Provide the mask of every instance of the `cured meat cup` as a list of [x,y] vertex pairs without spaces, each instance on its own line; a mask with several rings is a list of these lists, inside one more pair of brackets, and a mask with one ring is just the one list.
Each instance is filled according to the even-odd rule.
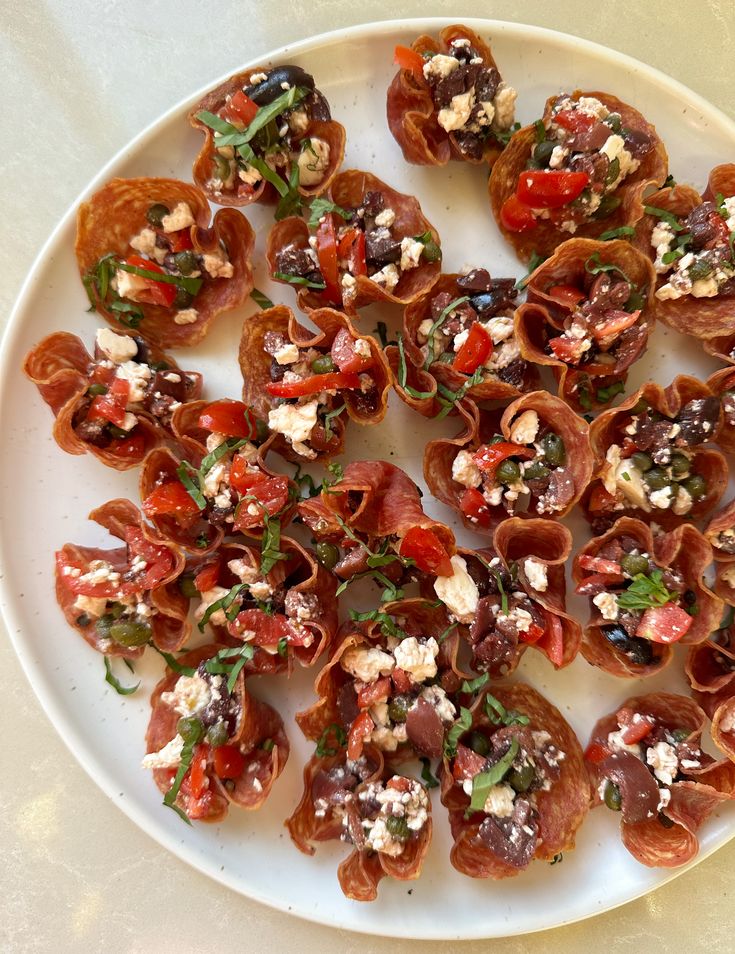
[[714,743],[731,761],[735,762],[735,667],[735,631],[732,605],[728,607],[718,629],[704,642],[690,648],[685,668],[695,699],[712,721],[711,733]]
[[621,813],[621,836],[624,845],[637,861],[649,867],[678,867],[691,861],[699,851],[697,831],[720,804],[732,798],[735,781],[735,766],[728,762],[717,762],[700,748],[706,715],[694,701],[684,696],[662,692],[628,698],[618,711],[602,718],[595,724],[585,756],[593,788],[593,803]]
[[244,674],[232,647],[210,644],[177,658],[175,671],[168,669],[151,696],[152,712],[146,735],[147,754],[142,761],[143,768],[152,769],[154,781],[164,796],[164,804],[173,808],[186,819],[217,823],[225,818],[231,805],[248,810],[257,810],[265,802],[289,755],[289,745],[280,716],[272,707],[252,696],[246,689]]
[[577,593],[590,598],[591,617],[584,633],[581,650],[588,662],[614,675],[627,678],[651,675],[666,666],[672,659],[671,643],[693,644],[703,642],[717,626],[722,614],[723,603],[704,582],[704,574],[712,559],[712,550],[702,534],[691,525],[685,524],[667,533],[654,535],[650,527],[638,520],[622,516],[610,530],[587,543],[574,558],[573,574]]
[[630,198],[650,186],[661,188],[668,174],[667,152],[654,127],[635,109],[609,93],[577,91],[549,97],[542,118],[516,133],[493,167],[488,186],[491,209],[500,230],[522,261],[529,262],[535,256],[545,257],[569,237],[598,238],[602,233],[634,224],[638,217]]
[[113,550],[66,544],[55,555],[56,598],[68,622],[93,648],[107,656],[140,657],[148,643],[166,652],[176,651],[184,644],[189,634],[187,619],[188,602],[178,589],[176,581],[184,569],[185,559],[181,553],[144,522],[139,511],[131,501],[117,498],[90,512],[89,517],[126,544]]
[[624,389],[628,370],[645,352],[649,334],[653,327],[653,296],[655,276],[650,260],[622,239],[603,242],[582,238],[565,241],[527,280],[527,302],[518,309],[516,336],[523,358],[538,365],[551,366],[558,383],[559,394],[579,412],[602,408]]
[[293,215],[276,224],[269,234],[266,251],[271,276],[277,281],[290,284],[296,289],[298,305],[304,311],[325,307],[337,308],[355,317],[358,309],[377,300],[405,306],[416,300],[436,283],[440,271],[441,253],[439,234],[423,214],[418,199],[395,190],[372,174],[357,170],[347,170],[336,176],[325,199],[314,200],[307,220]]
[[728,453],[735,453],[735,368],[723,368],[713,373],[707,380],[706,384],[720,400],[722,413],[714,439],[721,449]]
[[66,332],[56,332],[43,339],[27,355],[22,368],[55,415],[53,435],[60,448],[71,454],[90,453],[107,466],[122,471],[139,465],[150,450],[169,442],[175,436],[171,419],[177,408],[198,398],[202,387],[202,376],[197,372],[182,372],[173,360],[154,345],[147,345],[142,338],[101,328],[97,332],[92,356],[79,338]]
[[213,218],[205,195],[195,186],[173,179],[144,177],[112,180],[78,208],[75,250],[79,271],[92,307],[117,330],[135,329],[143,339],[159,346],[176,347],[195,345],[205,337],[213,320],[220,314],[244,304],[253,288],[251,261],[256,236],[246,218],[234,209],[220,209]]
[[210,200],[222,206],[243,206],[256,202],[279,202],[278,218],[306,198],[322,194],[329,186],[344,159],[345,128],[332,118],[329,103],[315,85],[314,77],[297,65],[258,66],[236,74],[206,95],[189,113],[190,124],[205,134],[205,140],[193,166],[193,180]]
[[457,24],[441,29],[438,40],[426,35],[419,36],[409,47],[397,45],[394,61],[400,68],[390,85],[387,95],[387,118],[391,133],[401,148],[406,161],[417,164],[444,166],[451,159],[477,164],[494,163],[513,132],[516,91],[502,79],[489,45],[468,27]]

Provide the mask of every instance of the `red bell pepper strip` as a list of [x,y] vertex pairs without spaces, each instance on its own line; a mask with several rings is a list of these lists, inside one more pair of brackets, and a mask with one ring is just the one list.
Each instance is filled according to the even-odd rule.
[[569,364],[577,364],[581,359],[584,353],[583,347],[584,343],[584,339],[572,338],[562,335],[549,339],[548,345],[554,357],[563,362]]
[[[178,291],[174,284],[162,282],[158,282],[151,278],[134,276],[145,283],[145,287],[135,291],[135,300],[168,307],[172,305]],[[130,255],[124,263],[151,272],[162,274],[166,274],[164,269],[154,262],[137,255]]]
[[591,742],[588,746],[584,753],[585,760],[594,764],[598,764],[610,755],[610,751],[603,745],[597,742]]
[[368,711],[363,711],[354,721],[349,731],[348,738],[347,754],[349,759],[356,760],[361,756],[365,741],[371,737],[375,724]]
[[580,555],[578,562],[580,567],[583,569],[605,574],[621,574],[621,567],[618,562],[597,557],[588,554]]
[[210,748],[205,744],[198,744],[194,750],[188,774],[189,789],[192,795],[196,799],[200,799],[204,793],[208,786],[208,780],[206,772],[208,749]]
[[250,440],[256,436],[257,432],[256,420],[253,410],[242,402],[233,400],[224,399],[210,403],[201,413],[198,422],[201,428],[230,437],[244,438]]
[[141,458],[145,452],[146,440],[144,434],[135,429],[130,436],[123,438],[114,438],[107,447],[107,451],[123,459]]
[[391,673],[391,679],[396,692],[400,694],[405,694],[411,691],[413,683],[410,674],[399,667],[395,667]]
[[367,267],[365,247],[365,234],[362,229],[352,228],[345,232],[338,244],[338,255],[340,260],[347,260],[351,274],[355,276],[362,275],[367,275]]
[[569,110],[563,110],[557,113],[552,117],[552,121],[567,130],[573,132],[581,132],[589,129],[599,121],[596,117],[590,115],[578,109],[571,109]]
[[515,232],[524,232],[533,229],[537,226],[537,220],[531,208],[520,201],[517,195],[513,194],[506,199],[501,207],[500,216],[501,223],[508,231]]
[[552,298],[560,303],[573,308],[587,297],[585,293],[575,286],[565,284],[550,286],[546,293]]
[[522,445],[504,441],[494,444],[481,446],[472,457],[478,466],[486,475],[493,476],[498,465],[504,460],[511,457],[518,457],[524,459],[532,459],[536,454],[536,450]]
[[239,777],[244,770],[246,762],[244,757],[238,746],[232,745],[222,745],[214,748],[213,753],[213,758],[215,771],[218,777],[222,779],[235,779]]
[[516,193],[518,200],[531,208],[551,209],[563,207],[578,197],[591,180],[586,172],[574,172],[554,170],[526,170],[520,173]]
[[475,523],[481,527],[485,527],[489,526],[490,520],[490,512],[488,503],[477,488],[467,488],[462,494],[459,500],[459,506],[462,513],[470,522]]
[[319,224],[316,234],[316,249],[321,273],[325,283],[324,295],[335,304],[341,304],[342,298],[339,283],[337,245],[333,214],[327,213]]
[[218,583],[220,570],[220,561],[218,559],[213,562],[208,564],[199,571],[194,580],[194,587],[201,593],[207,592],[215,587]]
[[279,382],[273,382],[266,384],[266,389],[270,395],[275,397],[292,398],[310,395],[330,390],[355,389],[360,387],[359,376],[355,373],[329,372],[324,374],[319,374],[294,382],[287,383]]
[[452,576],[454,572],[449,554],[437,536],[433,531],[418,527],[412,527],[405,535],[401,541],[399,548],[399,554],[403,557],[412,559],[418,568],[424,572],[445,577]]
[[362,686],[357,693],[357,704],[360,709],[366,709],[380,701],[384,701],[389,698],[392,686],[390,676],[384,676],[370,684]]
[[457,752],[452,765],[452,774],[455,780],[460,780],[471,779],[484,770],[487,759],[472,750],[472,749],[459,743],[457,747]]
[[537,648],[543,651],[549,660],[554,666],[559,667],[563,664],[564,649],[563,632],[561,621],[557,615],[548,610],[544,609],[544,613],[546,620],[546,625],[544,633],[536,643]]
[[[248,477],[234,478],[231,470],[230,477],[231,485],[247,498],[254,497],[255,501],[244,499],[238,505],[233,526],[233,530],[245,530],[264,525],[266,516],[272,517],[279,513],[286,506],[289,495],[289,481],[285,476],[269,476],[260,472],[256,475],[252,475],[248,487],[242,489],[248,481]],[[256,502],[257,513],[249,513],[249,504]]]
[[165,234],[165,237],[169,244],[172,253],[189,250],[193,249],[193,244],[191,236],[191,227],[187,227],[172,233]]
[[474,322],[471,327],[468,336],[460,348],[452,364],[453,369],[468,375],[472,374],[489,358],[493,351],[493,343],[490,335],[480,322]]
[[241,90],[237,90],[221,110],[220,115],[228,122],[241,123],[248,127],[252,122],[259,110],[259,106],[252,100]]
[[600,324],[591,326],[590,331],[595,340],[600,340],[607,337],[616,336],[636,323],[641,313],[640,309],[632,312],[628,312],[621,310],[612,310],[607,313],[607,320]]

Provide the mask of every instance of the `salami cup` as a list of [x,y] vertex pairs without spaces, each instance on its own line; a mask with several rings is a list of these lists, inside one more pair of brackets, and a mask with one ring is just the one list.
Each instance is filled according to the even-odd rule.
[[692,860],[700,849],[696,832],[718,806],[732,797],[735,780],[735,766],[728,762],[717,762],[699,748],[706,718],[701,708],[690,698],[666,692],[658,692],[627,699],[616,713],[605,716],[595,724],[585,756],[592,783],[594,805],[602,804],[621,813],[621,835],[624,845],[637,861],[649,867],[678,867]]
[[332,308],[318,308],[309,315],[319,331],[315,333],[301,325],[288,307],[280,305],[251,316],[243,325],[239,351],[239,361],[243,379],[243,400],[266,419],[275,435],[272,448],[291,461],[326,459],[342,452],[347,419],[363,425],[379,423],[385,415],[392,376],[382,351],[373,337],[359,336],[347,317]]
[[55,416],[53,435],[61,449],[72,454],[90,453],[107,466],[120,470],[139,466],[147,453],[173,437],[172,414],[175,407],[199,397],[203,378],[198,372],[181,372],[174,361],[158,348],[128,334],[122,335],[106,329],[98,329],[93,357],[78,337],[66,332],[56,332],[46,337],[29,352],[24,363],[24,372],[35,385]]
[[516,335],[523,357],[534,364],[550,366],[558,382],[559,395],[579,411],[602,407],[624,388],[628,370],[644,353],[653,323],[653,296],[655,273],[649,259],[622,240],[603,242],[579,238],[565,242],[531,274],[527,284],[527,302],[518,309]]
[[574,847],[575,835],[588,812],[589,786],[581,748],[574,732],[557,709],[531,686],[521,683],[484,689],[475,701],[458,737],[447,740],[441,775],[441,799],[448,811],[454,843],[450,855],[451,864],[460,872],[474,878],[502,879],[520,874],[534,860],[550,860]]
[[[387,118],[391,133],[401,148],[406,161],[414,164],[444,166],[450,160],[493,164],[502,151],[514,119],[515,90],[503,82],[489,45],[472,30],[460,23],[441,29],[438,40],[426,35],[419,36],[409,47],[396,46],[395,59],[400,68],[389,86],[387,96]],[[456,96],[464,107],[455,111],[452,106]]]
[[264,804],[289,755],[289,745],[280,716],[272,707],[252,696],[246,688],[244,674],[231,647],[209,644],[178,657],[176,672],[168,670],[151,695],[152,712],[146,735],[147,754],[143,760],[143,767],[152,769],[154,781],[164,796],[164,805],[173,808],[186,819],[218,823],[225,818],[231,805],[248,810],[258,809]]
[[185,562],[183,555],[143,521],[140,512],[130,500],[115,499],[90,512],[89,517],[123,542],[124,546],[111,550],[66,544],[56,553],[56,597],[68,623],[96,650],[107,656],[140,657],[149,641],[162,651],[174,652],[183,645],[189,633],[187,620],[188,602],[180,592],[175,582],[183,570]]
[[591,616],[582,640],[582,652],[588,662],[616,676],[631,678],[651,675],[666,666],[672,659],[671,644],[678,641],[686,645],[702,643],[719,624],[724,604],[704,583],[704,573],[712,559],[712,550],[702,534],[691,525],[685,524],[668,533],[654,536],[649,525],[628,517],[621,517],[610,530],[590,541],[575,557],[573,573],[577,593],[590,597]]
[[733,611],[730,607],[717,630],[711,634],[708,640],[690,648],[685,669],[696,700],[712,720],[711,732],[714,743],[731,761],[735,762],[735,628],[733,624]]
[[605,232],[634,224],[638,217],[627,200],[631,193],[649,186],[661,187],[666,179],[668,166],[666,150],[654,127],[635,109],[607,92],[577,92],[549,97],[542,119],[518,131],[493,167],[488,186],[492,212],[501,231],[522,261],[527,262],[535,255],[545,257],[569,237],[597,238]]
[[202,340],[216,316],[242,305],[253,288],[251,261],[256,236],[243,214],[231,209],[220,209],[211,220],[211,210],[203,193],[195,186],[173,179],[143,177],[111,180],[78,208],[75,250],[79,271],[92,307],[114,327],[122,330],[133,328],[148,342],[166,347],[191,346]]

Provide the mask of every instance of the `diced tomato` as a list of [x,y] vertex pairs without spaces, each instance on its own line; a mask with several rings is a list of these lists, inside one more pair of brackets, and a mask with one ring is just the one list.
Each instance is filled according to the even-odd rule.
[[225,105],[220,111],[222,118],[231,123],[241,123],[248,127],[252,122],[259,110],[259,106],[252,100],[241,90],[237,90]]
[[301,626],[293,623],[284,615],[279,613],[270,614],[258,608],[252,608],[240,612],[233,622],[228,625],[228,630],[231,635],[240,637],[247,632],[255,633],[253,637],[248,637],[247,641],[256,646],[263,646],[272,647],[277,645],[281,639],[285,638],[290,646],[302,646],[314,639],[312,631],[305,626]]
[[106,450],[122,459],[136,459],[140,458],[144,455],[146,446],[146,439],[144,434],[139,429],[134,428],[130,435],[124,438],[114,438],[107,446]]
[[195,747],[193,754],[191,764],[188,773],[188,786],[192,796],[196,799],[200,799],[208,787],[208,780],[206,771],[209,746],[205,744],[200,744]]
[[546,619],[546,627],[543,635],[536,643],[537,648],[543,651],[549,660],[553,665],[558,667],[562,665],[564,656],[564,651],[563,630],[560,618],[555,614],[548,610],[544,610],[544,614]]
[[347,752],[350,759],[355,760],[361,756],[365,741],[371,737],[375,724],[368,711],[363,711],[354,721],[349,731]]
[[578,109],[572,109],[568,110],[562,110],[553,116],[553,122],[572,132],[581,132],[589,129],[599,121],[597,118]]
[[588,508],[591,513],[604,513],[611,512],[614,508],[616,500],[615,496],[609,493],[601,483],[594,487],[589,499]]
[[504,460],[514,456],[524,459],[531,459],[536,455],[536,449],[509,442],[499,442],[491,445],[483,445],[474,453],[473,458],[478,467],[486,474],[492,476],[500,463]]
[[579,565],[582,569],[595,571],[599,573],[614,574],[621,574],[621,567],[618,562],[597,557],[587,554],[579,556],[578,561]]
[[159,584],[161,579],[170,573],[174,566],[175,559],[170,548],[149,541],[139,527],[126,527],[125,532],[125,539],[128,549],[128,558],[131,564],[136,557],[140,557],[146,564],[145,572],[141,574],[136,574],[132,582],[123,584],[123,590],[133,592],[141,589],[150,589]]
[[205,789],[200,798],[194,798],[191,794],[187,782],[189,777],[186,776],[181,787],[181,791],[188,796],[186,800],[186,806],[185,810],[188,817],[192,820],[207,819],[210,814],[213,800],[213,792],[209,789]]
[[[159,282],[154,279],[140,276],[135,276],[145,283],[145,287],[136,291],[135,300],[141,302],[161,305],[167,307],[172,305],[177,293],[177,288],[173,283]],[[126,264],[154,273],[165,274],[165,270],[156,263],[136,255],[131,255],[126,260]]]
[[530,644],[534,644],[538,642],[545,633],[545,629],[535,623],[531,623],[528,630],[519,632],[519,639],[523,642]]
[[[366,355],[359,354],[356,349],[356,341],[347,329],[341,329],[335,337],[331,347],[331,357],[341,373],[355,373],[363,371],[372,366],[374,362],[371,349]],[[369,345],[368,339],[356,339],[364,342]]]
[[642,717],[635,721],[632,721],[623,729],[621,739],[627,744],[632,744],[640,741],[651,733],[653,726],[653,720],[646,717]]
[[[95,583],[91,583],[81,578],[87,573],[89,568],[86,562],[82,560],[73,560],[67,557],[62,551],[58,551],[55,558],[57,571],[63,584],[70,592],[81,595],[100,598],[104,597],[113,598],[121,595],[119,582],[114,583],[108,580]],[[117,565],[111,568],[120,573],[121,567]],[[75,571],[79,570],[79,575],[72,575],[71,571]]]
[[612,336],[616,336],[636,323],[641,313],[639,309],[630,313],[622,310],[612,310],[607,312],[608,319],[601,324],[593,325],[590,329],[592,336],[598,341]]
[[363,686],[357,693],[357,704],[360,709],[366,709],[380,701],[384,701],[390,697],[392,685],[390,676],[386,676],[380,678],[374,682]]
[[555,170],[524,170],[519,176],[516,194],[519,201],[529,207],[546,209],[559,208],[566,205],[578,197],[591,180],[587,173]]
[[408,47],[401,45],[396,45],[394,52],[394,64],[399,66],[401,69],[409,71],[418,78],[423,79],[423,67],[426,61],[420,53]]
[[214,748],[213,753],[214,766],[216,774],[222,779],[236,779],[241,775],[245,767],[245,759],[239,747],[234,745],[222,745]]
[[407,693],[411,690],[413,683],[408,672],[396,666],[391,673],[391,679],[395,689],[398,694],[403,694]]
[[89,380],[91,384],[101,384],[108,388],[115,377],[116,373],[114,367],[107,367],[100,364],[96,364],[91,374]]
[[603,573],[593,574],[585,578],[582,582],[577,585],[575,592],[579,595],[588,595],[594,591],[600,586],[606,589],[623,582],[624,578],[622,572],[618,573]]
[[147,516],[166,515],[173,516],[184,523],[199,515],[200,511],[198,506],[178,479],[172,478],[165,480],[154,489],[144,500],[142,506],[144,512]]
[[257,435],[256,417],[252,409],[242,402],[228,399],[223,399],[208,404],[199,416],[199,426],[214,433],[219,433],[229,437],[243,438],[251,440]]
[[462,494],[459,500],[459,505],[462,512],[469,521],[476,524],[481,527],[487,527],[490,523],[490,514],[488,502],[484,498],[479,490],[475,488],[467,488]]
[[419,569],[425,572],[445,577],[452,576],[454,572],[448,552],[434,531],[418,527],[411,527],[401,541],[399,548],[400,555],[413,560]]
[[367,268],[365,246],[365,234],[363,230],[358,228],[349,228],[339,240],[338,249],[338,256],[340,261],[347,260],[350,273],[355,276],[362,275],[367,275]]
[[565,335],[560,336],[549,339],[548,345],[554,357],[565,363],[572,364],[577,364],[581,359],[584,353],[583,347],[585,339],[571,338]]
[[323,294],[335,304],[341,304],[342,300],[339,284],[337,244],[333,215],[328,212],[318,227],[316,234],[316,247],[320,270],[326,286]]
[[469,375],[473,374],[486,361],[493,351],[493,343],[490,335],[480,322],[474,322],[471,327],[468,336],[462,345],[451,366],[456,370]]
[[[242,500],[237,508],[233,525],[233,529],[238,530],[250,529],[264,525],[266,515],[270,517],[274,516],[284,509],[287,503],[289,495],[289,482],[285,476],[269,476],[259,471],[250,481],[246,475],[237,480],[237,490],[246,497],[256,497],[257,512],[249,513],[249,505],[255,501]],[[235,487],[231,472],[230,483]]]
[[524,232],[533,229],[537,226],[537,220],[531,208],[520,201],[517,195],[513,194],[506,199],[501,207],[500,216],[501,223],[508,231],[515,232]]
[[100,420],[106,420],[118,427],[122,427],[125,420],[126,411],[130,393],[130,384],[126,379],[115,377],[106,394],[96,396],[93,400],[87,416],[89,421]]
[[585,760],[594,764],[598,764],[610,755],[610,751],[603,745],[597,742],[591,742],[587,747],[584,753]]
[[266,389],[271,396],[287,398],[306,396],[327,390],[356,389],[360,387],[359,376],[355,373],[330,372],[323,374],[318,374],[292,383],[274,382],[266,384]]
[[191,234],[191,226],[166,235],[166,239],[169,243],[172,253],[175,253],[193,249],[193,244]]
[[459,743],[457,747],[457,752],[453,762],[452,769],[453,777],[457,780],[472,779],[479,773],[483,771],[486,763],[486,758],[473,751],[472,749]]
[[573,308],[587,297],[585,293],[575,286],[565,284],[550,286],[546,293],[552,298],[568,307]]
[[401,792],[408,792],[411,788],[411,781],[409,778],[402,776],[392,776],[386,783],[386,788],[392,788]]
[[694,619],[682,608],[674,604],[668,604],[663,606],[646,609],[636,630],[636,637],[650,640],[657,643],[670,644],[679,640],[689,631]]
[[194,580],[194,585],[201,594],[214,588],[218,583],[220,571],[220,561],[217,559],[202,568],[197,574]]

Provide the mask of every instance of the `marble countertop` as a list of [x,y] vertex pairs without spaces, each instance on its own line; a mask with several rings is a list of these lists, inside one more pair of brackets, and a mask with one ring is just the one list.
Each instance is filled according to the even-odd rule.
[[[4,95],[0,124],[0,187],[5,228],[0,250],[0,324],[5,321],[25,275],[48,233],[85,184],[134,134],[187,93],[267,50],[299,38],[368,19],[340,0],[274,1],[218,0],[206,5],[190,0],[160,0],[155,4],[132,0],[47,0],[44,4],[5,0],[0,46]],[[150,840],[102,794],[77,764],[44,715],[5,637],[1,639],[0,660],[3,682],[0,705],[5,753],[0,781],[0,895],[3,899],[0,946],[4,952],[63,951],[150,952],[184,954],[206,950],[215,944],[246,951],[279,950],[366,952],[384,949],[385,942],[300,921],[235,895],[196,873]],[[731,0],[621,2],[583,6],[573,0],[498,1],[473,6],[472,15],[532,23],[589,38],[648,62],[682,81],[733,116],[732,65],[735,56],[735,8]],[[643,899],[592,920],[539,935],[493,942],[495,954],[560,950],[573,954],[591,950],[664,952],[732,949],[731,871],[735,868],[735,843],[731,843],[690,872]],[[461,17],[468,7],[450,0],[437,0],[429,9],[419,0],[403,0],[400,17],[430,15]],[[393,951],[443,950],[439,942],[390,942]],[[369,20],[391,19],[397,8],[387,0],[374,0]],[[485,950],[487,941],[452,945],[467,952]],[[707,912],[694,920],[681,914],[696,910]]]

